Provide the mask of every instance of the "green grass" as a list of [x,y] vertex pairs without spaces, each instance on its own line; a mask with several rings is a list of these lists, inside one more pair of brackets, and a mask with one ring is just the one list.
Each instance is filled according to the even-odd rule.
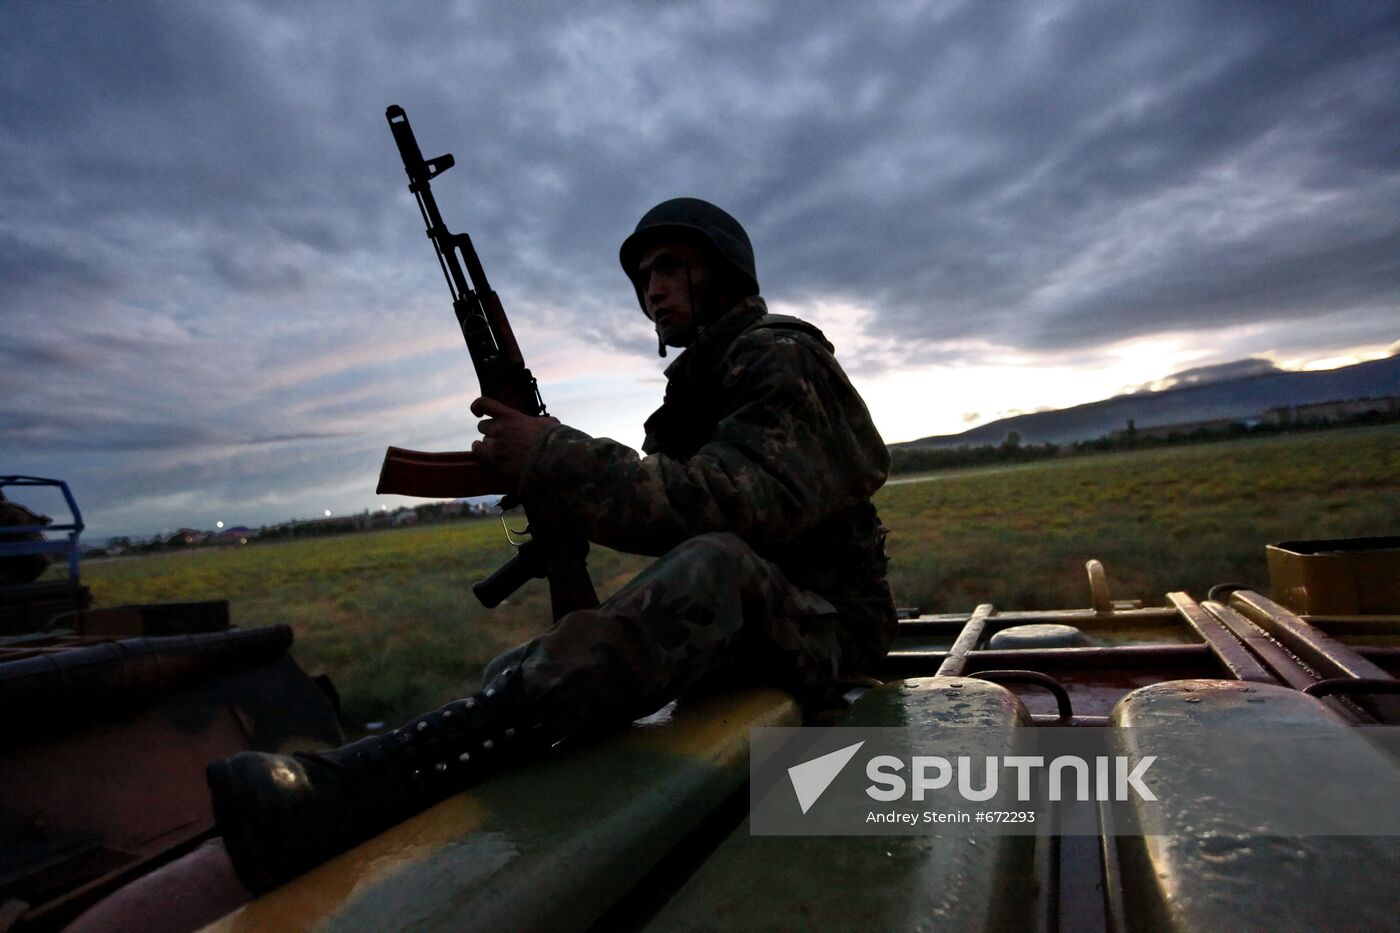
[[1202,595],[1214,583],[1239,581],[1267,588],[1263,545],[1288,539],[1400,533],[1400,427],[1388,426],[1095,456],[943,474],[926,482],[887,486],[876,501],[893,533],[891,581],[900,602],[930,611],[961,610],[988,600],[1005,609],[1087,606],[1089,599],[1083,561],[1095,556],[1106,564],[1114,598],[1140,597],[1159,605],[1166,590],[1183,589]]
[[[511,555],[498,521],[487,520],[237,547],[214,548],[86,563],[82,574],[98,605],[228,598],[233,621],[243,627],[287,623],[296,633],[295,656],[308,671],[330,673],[340,690],[346,723],[401,719],[476,689],[483,665],[500,652],[543,631],[549,623],[548,591],[543,582],[533,582],[493,612],[484,609],[470,592],[471,584],[495,569]],[[600,590],[613,590],[645,565],[645,560],[599,549],[589,563]]]
[[[1105,561],[1115,598],[1141,597],[1156,605],[1170,588],[1201,594],[1216,582],[1237,581],[1266,586],[1263,545],[1277,540],[1400,533],[1400,426],[1387,426],[949,472],[926,481],[887,486],[876,498],[884,521],[893,530],[891,578],[899,603],[934,611],[964,610],[987,600],[1005,609],[1086,606],[1089,600],[1082,563],[1092,556]],[[510,556],[497,521],[480,521],[316,539],[92,562],[83,571],[97,604],[227,598],[238,625],[290,624],[296,632],[295,654],[306,669],[330,673],[341,690],[347,723],[403,719],[476,688],[482,665],[495,654],[544,630],[548,624],[548,591],[537,581],[495,611],[481,609],[469,586]],[[647,560],[596,548],[589,562],[600,593],[609,593],[645,565]]]

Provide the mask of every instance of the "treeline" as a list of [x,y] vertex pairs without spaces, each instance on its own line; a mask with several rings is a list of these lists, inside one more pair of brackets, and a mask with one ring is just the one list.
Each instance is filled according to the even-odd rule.
[[305,521],[292,521],[258,529],[257,540],[264,541],[314,537],[325,537],[393,527],[424,524],[434,524],[486,517],[495,514],[487,505],[460,502],[434,502],[410,507],[403,507],[394,511],[366,511],[352,515]]
[[892,474],[913,473],[998,464],[1021,463],[1054,458],[1066,452],[1066,448],[1056,444],[1023,445],[1018,434],[1012,431],[1002,444],[974,446],[894,448],[890,450]]
[[1389,410],[1368,412],[1343,417],[1282,421],[1241,420],[1226,426],[1201,426],[1163,434],[1139,432],[1129,423],[1128,429],[1097,438],[1060,445],[1055,444],[1025,445],[1013,430],[1000,445],[944,447],[907,447],[891,449],[891,474],[906,474],[989,465],[1022,463],[1082,454],[1158,448],[1223,441],[1246,437],[1322,431],[1339,428],[1400,422],[1400,412]]
[[148,539],[110,538],[105,547],[84,548],[84,556],[91,557],[150,554],[168,551],[250,545],[263,542],[335,536],[391,528],[460,521],[488,517],[496,514],[487,504],[458,500],[445,502],[433,502],[394,510],[364,511],[355,514],[307,520],[295,520],[254,529],[242,527],[221,531],[182,529],[174,533],[155,535]]

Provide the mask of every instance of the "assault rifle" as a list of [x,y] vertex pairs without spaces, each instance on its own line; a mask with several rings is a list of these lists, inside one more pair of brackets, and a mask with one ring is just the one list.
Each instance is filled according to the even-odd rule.
[[[533,417],[547,414],[534,376],[528,371],[496,291],[492,290],[468,234],[452,234],[443,222],[428,181],[455,165],[451,153],[425,161],[403,108],[394,104],[386,109],[386,116],[434,249],[452,295],[454,310],[484,395]],[[576,608],[590,608],[598,603],[585,564],[587,541],[564,541],[534,533],[522,544],[515,544],[518,553],[495,573],[473,585],[473,591],[486,607],[493,608],[531,578],[548,577],[555,619]],[[502,510],[517,504],[508,483],[472,452],[424,452],[388,447],[375,492],[420,497],[461,497],[503,494]]]

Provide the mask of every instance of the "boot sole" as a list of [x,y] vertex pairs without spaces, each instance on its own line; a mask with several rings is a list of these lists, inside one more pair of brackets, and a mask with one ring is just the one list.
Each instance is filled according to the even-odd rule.
[[264,861],[259,853],[256,841],[249,828],[251,815],[241,793],[231,759],[221,758],[209,763],[206,768],[206,780],[211,792],[215,821],[224,841],[225,849],[239,878],[249,890],[256,894],[264,893],[276,887],[276,882],[263,868]]

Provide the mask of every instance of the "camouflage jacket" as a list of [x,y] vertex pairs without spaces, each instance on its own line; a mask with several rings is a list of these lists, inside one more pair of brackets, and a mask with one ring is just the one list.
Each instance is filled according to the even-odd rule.
[[532,451],[520,480],[520,494],[534,521],[547,515],[550,526],[623,551],[659,556],[691,536],[714,531],[732,531],[782,569],[790,581],[827,599],[842,617],[846,673],[868,672],[885,653],[896,626],[892,597],[885,581],[884,532],[870,499],[888,473],[889,455],[863,403],[832,354],[832,348],[816,327],[794,318],[767,314],[763,300],[748,298],[706,329],[666,371],[668,383],[664,403],[646,422],[645,457],[619,443],[560,425],[548,431]]

